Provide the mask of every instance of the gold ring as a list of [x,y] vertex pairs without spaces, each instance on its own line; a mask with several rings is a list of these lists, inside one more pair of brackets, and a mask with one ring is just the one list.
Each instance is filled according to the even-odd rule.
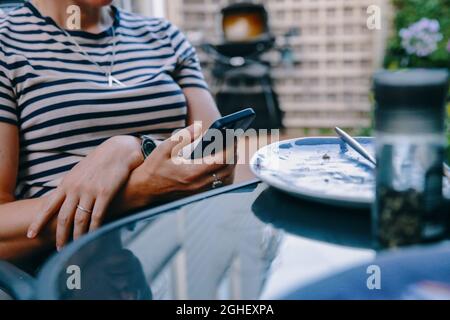
[[92,214],[93,211],[91,210],[86,209],[80,205],[77,205],[77,209],[83,212],[90,214]]

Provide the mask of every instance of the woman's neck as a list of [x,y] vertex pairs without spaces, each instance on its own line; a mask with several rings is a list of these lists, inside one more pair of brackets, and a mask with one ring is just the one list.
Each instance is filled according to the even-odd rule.
[[112,25],[113,19],[111,11],[109,6],[103,7],[82,6],[75,0],[31,0],[31,3],[39,10],[42,15],[51,17],[61,28],[68,29],[67,23],[73,13],[67,12],[68,7],[72,5],[77,5],[80,9],[80,28],[81,30],[93,33],[98,33],[103,31]]

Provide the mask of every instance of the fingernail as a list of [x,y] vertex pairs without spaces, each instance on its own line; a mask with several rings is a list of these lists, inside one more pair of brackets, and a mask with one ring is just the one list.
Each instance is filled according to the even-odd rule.
[[59,253],[60,252],[62,248],[59,246],[57,246],[56,249]]
[[29,230],[27,234],[27,236],[29,239],[33,239],[36,235],[36,234],[33,230]]

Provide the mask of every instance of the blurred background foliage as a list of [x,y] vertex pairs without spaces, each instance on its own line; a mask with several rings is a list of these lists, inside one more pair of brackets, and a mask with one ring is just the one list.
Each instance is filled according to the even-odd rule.
[[[396,11],[393,23],[394,32],[387,45],[387,50],[384,62],[386,68],[391,69],[396,69],[404,67],[413,68],[447,68],[450,72],[450,0],[391,0]],[[400,35],[400,30],[409,27],[423,18],[434,19],[440,22],[440,32],[444,38],[439,42],[436,51],[425,57],[420,57],[408,54],[402,45],[402,39]],[[447,135],[450,147],[450,101],[447,105]],[[450,163],[450,150],[447,151],[448,160]]]
[[[450,0],[392,0],[396,13],[394,20],[394,32],[388,44],[385,60],[385,67],[392,69],[402,67],[402,61],[408,60],[408,67],[439,68],[446,68],[450,70],[450,53],[447,48],[450,38]],[[443,36],[443,40],[439,42],[438,49],[428,56],[424,57],[418,57],[414,55],[408,55],[401,44],[400,30],[408,27],[422,18],[434,19],[440,22],[440,31]]]

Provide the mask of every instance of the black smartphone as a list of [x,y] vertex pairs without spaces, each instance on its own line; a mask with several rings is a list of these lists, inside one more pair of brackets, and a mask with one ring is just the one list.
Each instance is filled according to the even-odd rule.
[[[194,149],[190,156],[190,159],[198,159],[204,157],[204,153],[205,149],[211,144],[216,142],[217,133],[219,132],[222,136],[222,141],[221,148],[226,148],[227,134],[238,131],[237,133],[242,133],[248,129],[254,120],[256,116],[255,112],[252,108],[248,108],[241,111],[224,117],[215,121],[202,137],[198,141],[194,142]],[[215,151],[219,151],[219,149],[215,148]]]

